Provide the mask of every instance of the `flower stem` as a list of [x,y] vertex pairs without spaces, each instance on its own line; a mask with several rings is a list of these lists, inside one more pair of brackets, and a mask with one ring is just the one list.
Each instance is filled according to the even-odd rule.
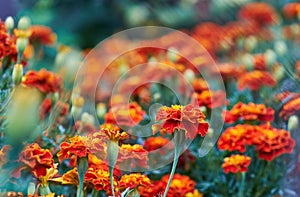
[[240,175],[242,175],[242,180],[241,180],[238,194],[238,197],[244,197],[244,191],[245,183],[246,173],[244,172]]
[[110,183],[113,197],[114,195],[115,197],[114,187],[113,172],[115,164],[117,159],[118,153],[118,142],[116,141],[109,141],[108,150],[107,149],[108,154],[107,156],[109,167]]
[[174,159],[171,171],[167,185],[164,193],[163,197],[166,197],[175,172],[178,161],[178,159],[180,155],[181,150],[181,146],[183,146],[183,144],[185,137],[185,132],[181,131],[175,131],[174,140],[174,146],[175,148],[174,153]]

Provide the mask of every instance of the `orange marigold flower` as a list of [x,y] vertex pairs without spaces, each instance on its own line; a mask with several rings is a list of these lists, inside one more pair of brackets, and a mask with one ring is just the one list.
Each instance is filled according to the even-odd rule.
[[67,184],[79,186],[79,180],[78,175],[77,168],[73,168],[73,169],[67,172],[60,177],[56,178],[52,178],[51,181],[58,182],[64,185]]
[[276,12],[273,8],[273,7],[266,3],[262,2],[252,2],[254,3],[249,3],[245,5],[241,8],[239,12],[239,16],[243,19],[249,20],[253,20],[254,21],[262,27],[262,26],[274,24],[277,22],[278,18]]
[[192,192],[190,192],[184,195],[186,196],[183,197],[203,197],[203,194],[201,193],[196,189]]
[[253,55],[254,64],[254,68],[257,70],[267,70],[267,65],[266,61],[265,56],[264,54],[257,54]]
[[133,168],[137,166],[144,167],[148,168],[147,160],[148,162],[148,151],[147,151],[140,145],[136,144],[132,145],[128,144],[122,144],[120,148],[119,153],[117,164],[122,165],[122,163],[131,162],[130,164],[132,167]]
[[150,179],[145,175],[138,173],[130,173],[132,174],[127,174],[123,175],[119,181],[118,187],[122,190],[128,188],[130,189],[142,187],[150,187],[152,184]]
[[285,5],[283,9],[283,13],[286,18],[297,18],[298,15],[299,17],[300,11],[300,3],[298,2],[291,2],[293,3],[289,3]]
[[169,139],[159,136],[157,137],[150,137],[145,140],[143,147],[148,151],[153,151],[162,147],[169,143]]
[[280,117],[283,117],[284,120],[287,120],[289,117],[290,116],[294,114],[298,114],[300,111],[300,97],[297,98],[293,99],[292,99],[287,102],[287,103],[283,105],[282,109],[279,114]]
[[236,65],[232,63],[224,63],[216,65],[218,66],[218,70],[212,70],[212,75],[217,75],[221,74],[222,77],[225,81],[231,79],[238,79],[241,75],[245,73],[246,70],[245,69],[243,66]]
[[109,139],[113,141],[117,141],[127,139],[129,135],[125,132],[122,132],[120,128],[111,124],[104,124],[103,126],[102,124],[100,131],[106,134],[106,135]]
[[15,37],[11,37],[8,35],[6,27],[4,23],[0,20],[0,58],[1,58],[5,56],[10,56],[10,55],[16,58],[17,54],[16,44],[16,40]]
[[290,153],[292,152],[295,145],[295,141],[291,137],[289,132],[285,130],[279,129],[274,128],[267,124],[265,125],[257,126],[256,129],[253,140],[253,145],[257,146],[256,147],[256,151],[258,152],[258,157],[265,160],[270,161],[279,156],[286,153]]
[[240,102],[233,106],[233,107],[230,111],[226,111],[224,112],[225,116],[225,122],[228,123],[233,123],[239,119],[241,118],[243,120],[251,120],[268,121],[272,121],[274,118],[274,110],[270,107],[267,108],[264,104],[257,104],[251,103],[245,104]]
[[60,91],[60,90],[62,87],[62,79],[58,76],[51,72],[43,68],[39,71],[34,71],[32,70],[27,72],[25,76],[23,78],[22,83],[27,86],[36,88],[40,90],[41,92],[46,93],[51,93]]
[[238,80],[238,89],[241,90],[242,90],[247,87],[251,90],[257,90],[262,86],[271,86],[271,87],[276,85],[276,81],[275,79],[269,72],[257,70],[253,70],[255,71],[248,72],[241,76]]
[[194,79],[192,82],[192,86],[194,90],[194,91],[199,92],[205,91],[210,89],[209,88],[209,87],[207,82],[202,78],[197,78],[198,79]]
[[31,34],[30,38],[30,42],[37,42],[46,45],[53,45],[55,43],[56,39],[56,34],[52,32],[52,29],[48,27],[40,25],[32,25],[30,28]]
[[[296,72],[295,76],[296,74],[296,78],[300,78],[300,60],[298,60],[295,65],[295,74]],[[300,25],[299,26],[300,28]]]
[[[190,192],[193,192],[195,188],[196,182],[191,179],[187,176],[185,175],[175,174],[170,185],[170,188],[168,192],[167,197],[182,197],[186,194]],[[170,175],[166,175],[164,176],[163,176],[160,182],[161,188],[161,189],[163,192],[166,186]]]
[[57,154],[59,161],[61,164],[62,160],[70,158],[71,155],[75,155],[77,157],[85,157],[88,155],[86,154],[94,153],[97,151],[101,151],[96,148],[97,141],[93,140],[92,137],[88,136],[74,136],[61,144],[60,146],[60,150]]
[[196,134],[200,134],[201,136],[205,136],[207,132],[209,126],[207,122],[205,122],[205,115],[197,108],[192,105],[183,106],[177,105],[171,105],[173,106],[169,107],[164,106],[160,108],[157,114],[156,121],[162,121],[162,124],[154,125],[153,126],[154,130],[159,129],[163,132],[174,133],[176,129],[181,130],[181,129],[185,131],[188,138],[192,139],[194,138]]
[[226,98],[226,94],[225,92],[220,90],[216,91],[212,91],[206,90],[199,93],[194,93],[192,96],[192,103],[195,103],[196,106],[205,106],[211,109],[221,107],[227,101]]
[[228,128],[225,130],[219,139],[217,144],[219,149],[221,150],[238,151],[242,153],[246,151],[246,145],[251,145],[252,143],[252,134],[253,126],[249,125],[236,125],[236,126]]
[[136,125],[142,120],[143,120],[145,113],[142,109],[136,102],[131,102],[133,103],[129,103],[129,107],[127,104],[121,104],[112,106],[108,113],[105,116],[105,123],[108,123],[132,127]]
[[251,158],[247,156],[243,155],[236,154],[229,157],[225,157],[224,160],[224,164],[223,162],[222,167],[225,173],[229,173],[230,172],[234,173],[243,172],[247,172],[248,170],[248,166],[249,166],[251,162]]
[[[106,193],[110,194],[111,188],[110,183],[109,172],[100,168],[88,168],[87,172],[86,172],[84,180],[93,184],[96,190],[102,190],[106,191]],[[114,182],[115,187],[117,184],[117,182],[115,181]]]
[[19,157],[19,161],[27,165],[27,166],[31,168],[32,173],[38,178],[39,178],[46,175],[48,167],[49,168],[53,168],[54,166],[54,161],[51,152],[47,149],[42,149],[38,144],[34,143],[33,144],[27,145],[24,149],[20,154]]

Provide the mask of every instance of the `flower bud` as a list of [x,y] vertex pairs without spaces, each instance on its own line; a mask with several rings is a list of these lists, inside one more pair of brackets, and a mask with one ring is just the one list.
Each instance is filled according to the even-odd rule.
[[289,117],[288,122],[288,130],[291,131],[296,129],[299,128],[299,121],[298,116],[294,115],[293,115]]
[[73,106],[80,107],[82,107],[84,104],[84,98],[80,96],[79,97],[73,98],[73,103],[72,101]]
[[35,184],[32,182],[30,182],[27,190],[27,195],[30,196],[34,196],[36,189]]
[[246,50],[248,51],[252,51],[257,45],[257,40],[254,36],[250,36],[246,38],[244,44]]
[[9,33],[14,27],[14,19],[10,16],[8,17],[7,17],[5,21],[5,25]]
[[169,60],[174,61],[172,62],[176,62],[178,59],[178,55],[177,54],[178,52],[175,48],[171,47],[169,48],[168,49],[167,56]]
[[199,109],[201,112],[206,113],[207,111],[207,107],[205,106],[200,106]]
[[287,51],[287,47],[284,41],[276,41],[274,45],[274,48],[276,52],[280,55],[284,55]]
[[207,132],[207,136],[210,138],[213,137],[214,133],[214,130],[211,128],[209,128]]
[[277,69],[276,69],[274,73],[274,78],[275,76],[276,81],[280,81],[285,75],[285,70],[283,66],[281,65],[279,65]]
[[95,121],[94,117],[88,113],[86,112],[84,112],[81,116],[81,121],[83,124],[86,123],[93,125],[94,125]]
[[53,93],[51,97],[51,101],[54,103],[56,103],[56,102],[59,98],[59,94],[60,93],[57,92]]
[[190,83],[194,80],[195,76],[195,74],[191,69],[187,69],[184,73],[184,78]]
[[157,92],[158,93],[154,93],[153,97],[155,101],[156,101],[160,100],[161,96],[161,94]]
[[98,103],[96,107],[96,110],[98,118],[100,118],[100,119],[104,117],[107,111],[105,103]]
[[13,69],[12,76],[13,83],[16,85],[19,85],[21,83],[23,74],[23,65],[21,64],[15,64]]
[[266,64],[267,62],[268,67],[269,67],[275,63],[276,61],[276,54],[273,50],[269,49],[267,51],[266,49],[265,55],[264,53]]
[[16,44],[17,49],[18,53],[23,53],[23,52],[28,44],[29,42],[28,38],[21,38],[21,37],[17,39]]
[[242,56],[241,60],[242,62],[246,67],[248,71],[252,70],[254,65],[253,64],[253,58],[250,54],[246,54]]
[[29,29],[30,25],[31,27],[31,22],[29,18],[29,17],[24,16],[24,17],[21,18],[18,23],[18,29],[22,30],[26,30]]

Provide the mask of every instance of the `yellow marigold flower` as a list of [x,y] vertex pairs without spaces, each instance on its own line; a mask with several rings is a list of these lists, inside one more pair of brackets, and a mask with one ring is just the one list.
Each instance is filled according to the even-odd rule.
[[117,141],[126,139],[128,138],[128,134],[126,132],[122,132],[120,128],[111,124],[105,124],[101,127],[101,131],[105,133],[108,138],[113,141]]
[[130,188],[130,189],[137,188],[140,186],[147,187],[151,186],[151,180],[145,175],[143,175],[139,173],[134,173],[130,174],[126,174],[122,176],[119,182],[119,188],[123,189]]
[[188,192],[190,193],[185,194],[185,197],[203,197],[203,194],[201,193],[196,189],[192,192]]
[[58,182],[64,185],[67,184],[69,184],[79,186],[79,182],[77,168],[75,168],[67,172],[63,175],[60,177],[51,179],[51,181]]
[[232,172],[232,173],[243,172],[247,172],[248,168],[249,164],[250,166],[251,158],[249,157],[244,155],[240,155],[236,154],[238,155],[233,155],[229,157],[224,158],[224,162],[222,165],[222,167],[225,173]]

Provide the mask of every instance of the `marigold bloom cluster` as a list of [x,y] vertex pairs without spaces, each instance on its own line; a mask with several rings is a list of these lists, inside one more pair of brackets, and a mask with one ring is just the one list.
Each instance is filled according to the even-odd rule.
[[229,157],[225,157],[224,160],[224,164],[223,162],[222,167],[225,173],[229,173],[229,172],[233,173],[242,172],[247,172],[248,170],[248,166],[250,165],[251,159],[250,157],[243,155],[236,154]]
[[238,89],[241,90],[245,89],[247,87],[251,90],[260,90],[258,89],[262,86],[268,86],[272,87],[276,85],[276,81],[274,77],[268,72],[267,71],[253,70],[255,71],[248,72],[241,76],[238,80]]

